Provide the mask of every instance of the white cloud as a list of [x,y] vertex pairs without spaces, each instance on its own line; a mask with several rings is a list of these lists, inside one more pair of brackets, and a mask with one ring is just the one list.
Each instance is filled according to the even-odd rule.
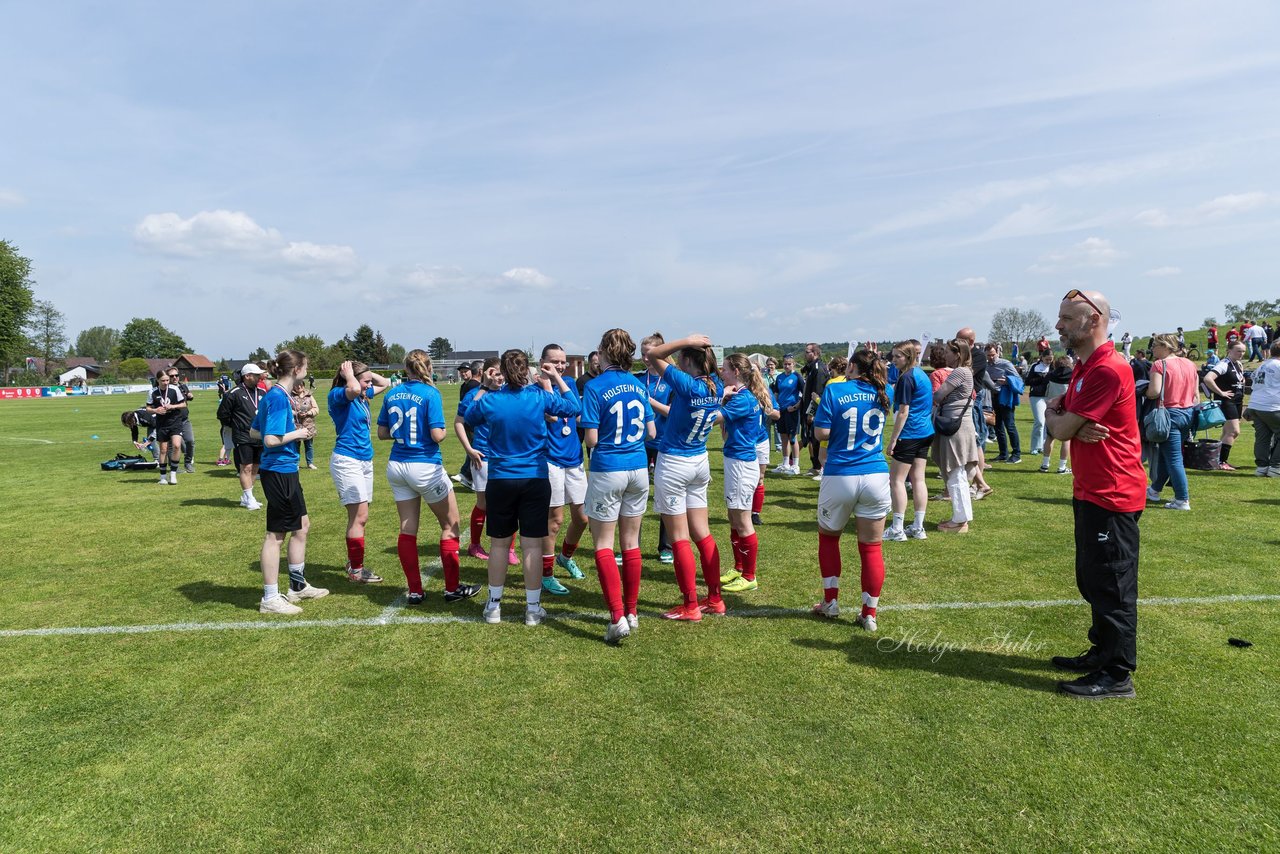
[[959,280],[954,284],[959,288],[976,290],[989,288],[990,284],[985,276],[970,276]]
[[831,302],[820,305],[804,308],[797,312],[797,318],[804,320],[815,320],[848,314],[857,308],[857,305],[840,302]]
[[9,189],[0,187],[0,207],[16,207],[25,204],[26,198],[16,191]]
[[517,267],[502,273],[502,277],[510,282],[530,288],[539,289],[547,288],[554,284],[554,280],[532,267]]
[[1028,268],[1028,272],[1049,273],[1067,269],[1083,267],[1108,267],[1124,255],[1112,245],[1111,241],[1098,237],[1090,237],[1071,247],[1046,254],[1039,261]]
[[1222,195],[1189,210],[1171,212],[1159,207],[1142,211],[1134,218],[1141,224],[1155,228],[1198,225],[1253,211],[1269,205],[1273,200],[1269,194],[1259,191]]
[[1182,270],[1175,266],[1163,266],[1145,271],[1142,275],[1146,277],[1160,277],[1175,276],[1181,274]]
[[751,320],[761,320],[767,317],[769,313],[765,308],[758,308],[753,310],[744,316],[744,319]]
[[469,272],[459,267],[451,266],[419,264],[406,269],[393,270],[390,275],[393,281],[413,291],[432,291],[451,288],[478,289],[495,292],[516,293],[527,290],[540,290],[548,288],[555,284],[555,280],[535,268],[529,267],[516,267],[499,274]]

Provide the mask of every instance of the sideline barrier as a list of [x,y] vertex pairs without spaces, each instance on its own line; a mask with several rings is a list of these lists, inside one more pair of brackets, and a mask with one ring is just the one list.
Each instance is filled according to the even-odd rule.
[[[87,390],[81,387],[69,388],[62,386],[27,387],[0,387],[0,400],[30,399],[39,398],[61,398],[65,397],[149,393],[152,389],[151,384],[135,384],[133,385],[112,385],[90,386]],[[190,391],[216,391],[217,383],[200,382],[187,384]]]

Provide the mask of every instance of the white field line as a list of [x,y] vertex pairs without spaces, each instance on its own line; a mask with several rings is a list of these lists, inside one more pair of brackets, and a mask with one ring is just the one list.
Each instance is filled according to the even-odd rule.
[[[45,439],[13,436],[6,436],[0,435],[0,441],[25,442],[32,442],[41,444],[54,445],[54,441]],[[87,443],[95,440],[85,440],[77,443]]]
[[[374,627],[390,625],[433,625],[478,623],[483,620],[478,616],[428,615],[404,615],[397,611],[388,617],[358,618],[338,618],[318,620],[253,620],[226,622],[189,622],[148,625],[69,627],[0,630],[0,638],[95,635],[244,630],[270,630],[342,627]],[[913,603],[882,606],[879,611],[963,610],[980,609],[1029,609],[1084,606],[1083,599],[1021,600],[986,602]],[[1153,597],[1138,600],[1141,607],[1199,605],[1217,605],[1258,602],[1280,602],[1280,594],[1232,594],[1216,596],[1192,597]],[[804,616],[809,613],[808,609],[757,608],[728,611],[728,617]],[[556,619],[605,622],[607,616],[601,612],[572,612],[555,615]],[[508,619],[521,615],[514,600]],[[646,616],[662,616],[657,612],[647,612]]]
[[[396,617],[407,605],[407,591],[395,599],[385,608],[374,622],[381,625],[385,625],[393,621]],[[442,564],[439,558],[429,561],[426,565],[421,567],[421,574],[424,581],[431,577],[436,573],[442,570]],[[469,532],[462,532],[459,539],[459,551],[465,551],[469,544]]]

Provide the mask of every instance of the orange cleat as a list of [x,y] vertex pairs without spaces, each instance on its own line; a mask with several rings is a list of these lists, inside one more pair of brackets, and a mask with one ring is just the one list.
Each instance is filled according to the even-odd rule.
[[726,612],[726,606],[723,600],[719,598],[713,600],[709,597],[704,597],[698,600],[698,608],[703,614],[714,615],[724,615]]
[[670,610],[664,614],[665,619],[697,622],[702,620],[702,612],[698,605],[686,605],[682,604]]

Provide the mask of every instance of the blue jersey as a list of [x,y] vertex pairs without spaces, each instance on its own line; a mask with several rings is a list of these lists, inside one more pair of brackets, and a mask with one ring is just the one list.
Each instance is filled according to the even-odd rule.
[[779,374],[776,380],[776,394],[779,408],[784,410],[799,402],[802,383],[802,379],[798,372]]
[[825,387],[813,426],[830,429],[827,457],[823,470],[824,475],[857,475],[888,472],[888,465],[883,454],[882,438],[887,414],[878,401],[874,387],[859,378]]
[[367,394],[362,394],[353,399],[347,399],[345,385],[332,388],[327,397],[327,408],[336,430],[336,439],[333,453],[359,460],[372,460],[374,455],[369,431],[370,411]]
[[746,461],[754,461],[757,457],[755,447],[759,439],[762,408],[757,398],[749,389],[743,388],[728,398],[721,408],[726,432],[723,452],[724,458]]
[[545,415],[571,416],[579,414],[580,407],[576,390],[571,386],[564,392],[547,392],[538,385],[532,384],[519,389],[508,386],[479,396],[467,410],[464,421],[475,428],[485,424],[489,427],[487,459],[490,480],[537,478],[547,478],[547,441]]
[[597,444],[593,450],[591,460],[591,470],[596,472],[627,471],[648,468],[644,441],[647,434],[647,424],[655,422],[655,418],[645,386],[639,379],[620,369],[610,367],[586,386],[581,423],[585,429],[597,429]]
[[390,432],[393,442],[389,460],[397,462],[415,462],[443,464],[440,446],[431,438],[431,430],[445,428],[441,395],[435,387],[416,379],[410,379],[395,387],[386,394],[376,423]]
[[696,456],[706,452],[706,442],[719,415],[719,400],[723,393],[723,386],[717,377],[714,381],[714,390],[709,390],[704,378],[694,378],[673,365],[667,365],[663,377],[672,388],[671,407],[667,426],[660,444],[660,451],[665,454],[677,456]]
[[[487,454],[489,430],[488,424],[474,427],[470,440],[472,446],[474,450]],[[462,416],[465,421],[467,413],[482,387],[478,386],[469,391],[460,399],[456,415]]]
[[[665,406],[669,404],[671,395],[671,387],[661,375],[655,375],[647,370],[635,376],[645,384],[650,403],[655,401]],[[655,410],[654,415],[655,435],[654,439],[645,439],[645,447],[657,449],[660,444],[668,418],[664,415],[658,414]]]
[[[269,435],[283,436],[294,431],[296,426],[290,397],[281,386],[275,385],[262,397],[251,427],[264,437]],[[273,447],[266,446],[265,440],[260,463],[260,470],[282,473],[297,472],[299,455],[296,440]]]
[[562,416],[546,422],[548,458],[549,462],[561,468],[575,468],[583,464],[584,458],[581,440],[578,433],[578,416]]
[[923,439],[932,437],[934,433],[932,418],[932,384],[927,375],[921,368],[915,367],[899,376],[894,393],[895,407],[910,406],[905,425],[899,435],[899,439]]
[[[762,442],[766,442],[770,439],[769,432],[769,428],[771,420],[767,411],[762,406],[760,410],[759,427],[759,431],[756,439],[757,443]],[[770,390],[770,397],[773,410],[777,411],[779,407],[776,395]]]

